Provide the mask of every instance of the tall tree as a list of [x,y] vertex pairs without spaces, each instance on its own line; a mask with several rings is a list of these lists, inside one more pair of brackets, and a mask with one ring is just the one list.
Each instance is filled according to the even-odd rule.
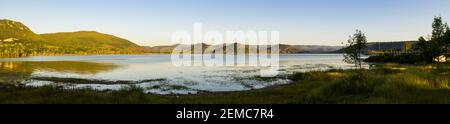
[[450,49],[450,29],[447,23],[444,25],[446,26],[446,30],[444,36],[443,37],[443,41],[442,39],[444,46],[445,44],[446,49],[445,47],[445,51],[447,51],[447,53]]
[[444,35],[446,31],[447,26],[448,28],[447,24],[444,24],[442,20],[442,17],[438,16],[434,18],[434,20],[432,24],[432,33],[431,40],[437,41],[441,39]]
[[360,69],[362,68],[362,62],[361,55],[363,51],[367,46],[367,39],[364,33],[360,30],[356,30],[356,33],[349,37],[349,41],[348,39],[345,49],[344,47],[344,62],[350,63],[353,64]]
[[421,52],[421,54],[425,61],[430,62],[432,62],[434,58],[446,53],[448,50],[450,32],[448,24],[443,22],[441,17],[438,16],[434,18],[432,25],[432,32],[431,39],[427,40],[426,40],[422,37],[419,38],[419,41],[418,46]]

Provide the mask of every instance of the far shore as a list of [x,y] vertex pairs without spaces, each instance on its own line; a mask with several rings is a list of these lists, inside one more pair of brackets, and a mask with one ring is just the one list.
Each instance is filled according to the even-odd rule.
[[[52,56],[105,56],[122,55],[131,55],[129,56],[138,55],[136,56],[143,55],[169,55],[173,53],[134,53],[132,54],[63,54],[45,55],[35,55],[19,57],[4,57],[0,56],[0,60],[2,58],[19,58],[34,57],[45,56],[43,57]],[[284,53],[282,54],[277,54],[280,55],[295,55],[300,54],[305,55],[312,54],[310,55],[327,54],[344,54],[342,53]],[[248,55],[259,55],[257,54],[245,54]],[[195,55],[202,55],[200,54],[192,54]]]

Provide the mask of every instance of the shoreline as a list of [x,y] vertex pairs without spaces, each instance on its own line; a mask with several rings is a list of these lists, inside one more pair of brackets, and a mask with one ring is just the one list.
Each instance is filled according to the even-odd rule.
[[331,103],[336,104],[346,104],[350,103],[367,104],[374,104],[385,103],[395,104],[438,103],[450,103],[450,67],[447,63],[446,65],[417,65],[412,67],[397,65],[389,65],[376,69],[352,70],[341,70],[317,71],[294,74],[288,77],[294,81],[288,84],[272,86],[259,89],[244,91],[218,92],[199,92],[195,94],[182,95],[178,94],[163,95],[151,94],[144,94],[140,88],[133,87],[116,91],[98,91],[86,89],[62,89],[55,87],[40,87],[36,88],[22,87],[1,86],[0,95],[1,103],[80,103],[84,104],[89,103],[124,103],[147,104],[234,104],[310,104],[317,103],[326,104]]
[[[19,57],[8,57],[0,56],[0,59],[17,58],[37,57],[41,57],[58,56],[99,56],[116,55],[169,55],[173,53],[133,53],[131,54],[64,54],[46,55],[35,55]],[[342,53],[284,53],[282,54],[277,54],[280,55],[295,55],[299,54],[308,55],[329,55],[344,54]],[[192,54],[195,55],[204,55],[202,54]],[[249,54],[251,55],[259,55],[257,54]],[[249,55],[248,54],[244,54],[247,55]]]

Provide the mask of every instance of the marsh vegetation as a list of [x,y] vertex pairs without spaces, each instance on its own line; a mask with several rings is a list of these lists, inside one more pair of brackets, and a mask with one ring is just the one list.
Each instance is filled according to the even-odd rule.
[[196,103],[215,104],[219,103],[244,104],[267,104],[271,103],[280,104],[291,104],[338,103],[361,103],[365,104],[398,103],[450,103],[450,65],[431,65],[409,66],[394,64],[379,65],[376,69],[370,69],[358,70],[358,74],[355,70],[341,70],[315,71],[298,73],[292,74],[289,78],[294,81],[289,84],[268,87],[266,88],[246,91],[224,92],[200,92],[194,95],[192,94],[185,95],[179,94],[163,95],[149,94],[142,92],[144,89],[137,87],[130,87],[119,90],[99,91],[88,89],[66,89],[55,86],[32,87],[26,86],[14,86],[3,84],[0,87],[0,103],[142,103],[183,103],[181,104]]

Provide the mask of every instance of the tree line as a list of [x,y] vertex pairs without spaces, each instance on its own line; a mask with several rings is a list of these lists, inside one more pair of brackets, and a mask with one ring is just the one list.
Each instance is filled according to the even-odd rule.
[[[436,16],[432,23],[432,31],[431,35],[427,39],[423,37],[419,37],[416,52],[408,52],[405,55],[393,56],[384,55],[372,56],[367,59],[372,62],[398,62],[403,63],[401,62],[416,63],[431,63],[440,56],[445,55],[450,55],[450,29],[447,23],[443,23],[442,17]],[[360,30],[356,30],[355,34],[351,35],[345,46],[343,50],[345,54],[344,55],[344,62],[355,64],[355,66],[361,68],[362,63],[363,59],[361,57],[364,49],[367,48],[367,39],[365,34]]]
[[37,41],[17,40],[18,41],[8,42],[4,42],[0,41],[0,57],[8,57],[12,58],[16,57],[37,56],[60,55],[77,55],[100,54],[130,54],[143,53],[144,51],[137,50],[133,49],[129,49],[107,48],[103,48],[81,47],[70,47],[60,46],[48,45],[48,44]]

